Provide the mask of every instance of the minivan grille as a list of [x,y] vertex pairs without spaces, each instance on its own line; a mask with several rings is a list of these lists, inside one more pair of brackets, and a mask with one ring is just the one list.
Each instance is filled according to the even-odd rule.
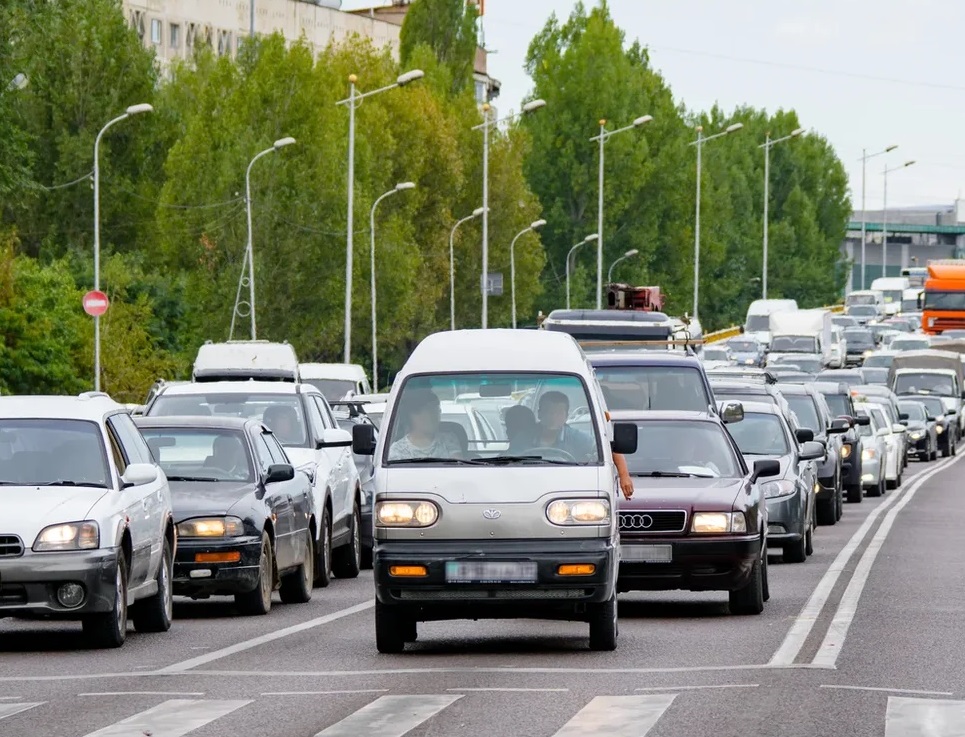
[[0,534],[0,557],[18,557],[24,554],[24,547],[20,538],[15,535],[10,535]]
[[636,533],[652,533],[683,532],[686,526],[687,512],[679,510],[668,511],[664,509],[659,511],[619,512],[619,528],[621,532]]

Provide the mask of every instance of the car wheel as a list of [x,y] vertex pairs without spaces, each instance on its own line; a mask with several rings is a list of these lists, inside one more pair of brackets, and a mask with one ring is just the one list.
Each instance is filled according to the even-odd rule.
[[363,546],[361,558],[361,568],[364,570],[371,570],[373,567],[373,549],[364,547]]
[[847,492],[847,501],[850,503],[861,503],[863,499],[863,489],[860,483],[848,487]]
[[754,562],[750,578],[747,584],[740,589],[729,592],[729,607],[732,614],[739,615],[757,615],[763,612],[764,604],[763,590],[764,586],[764,563],[759,559]]
[[763,572],[763,601],[766,602],[770,600],[769,583],[769,568],[767,552],[765,549],[765,554],[762,562]]
[[333,554],[333,570],[337,578],[356,578],[359,574],[361,567],[361,555],[362,551],[361,540],[361,523],[360,514],[357,502],[353,503],[353,509],[349,543],[336,549]]
[[124,555],[119,553],[115,575],[114,604],[111,611],[89,615],[83,618],[82,622],[84,634],[94,646],[104,648],[116,648],[122,646],[126,640],[128,616],[127,597],[128,588],[127,567]]
[[135,604],[131,610],[131,618],[136,631],[156,633],[169,631],[173,617],[172,553],[169,542],[165,541],[162,553],[162,557],[156,577],[158,589],[156,593],[148,598]]
[[897,488],[901,487],[902,483],[902,474],[900,471],[895,482],[895,488]]
[[274,585],[273,553],[270,539],[267,532],[263,532],[257,584],[253,590],[235,595],[235,602],[237,607],[242,614],[250,616],[260,616],[268,614],[271,608]]
[[311,529],[307,529],[305,533],[307,540],[307,550],[305,558],[295,571],[282,577],[279,591],[282,602],[288,604],[306,603],[311,600],[314,580],[314,567],[315,555],[313,535]]
[[812,523],[810,524],[806,533],[806,538],[805,551],[807,556],[812,556],[814,551],[813,544],[813,539],[815,524],[812,520]]
[[323,512],[318,549],[316,551],[316,557],[314,573],[314,586],[318,588],[325,588],[330,584],[332,577],[332,552],[331,529],[331,517],[327,506]]
[[385,605],[376,600],[375,605],[376,646],[380,654],[398,654],[404,652],[405,642],[404,623],[399,614],[393,607]]
[[883,495],[883,488],[881,483],[879,479],[879,482],[874,485],[876,486],[870,487],[867,491],[867,497],[879,497]]
[[405,643],[413,643],[417,641],[418,637],[417,621],[413,618],[408,618],[402,624],[402,635]]
[[618,618],[616,593],[614,592],[610,599],[604,602],[589,605],[589,646],[592,651],[614,651],[617,646],[617,622]]
[[837,495],[835,494],[832,498],[824,500],[820,500],[816,502],[816,512],[818,525],[834,525],[837,521]]
[[938,456],[937,443],[936,444],[933,448],[930,455],[930,460],[933,461],[937,460]]
[[807,555],[807,532],[804,533],[798,541],[786,545],[783,550],[783,558],[786,563],[802,563],[806,561]]

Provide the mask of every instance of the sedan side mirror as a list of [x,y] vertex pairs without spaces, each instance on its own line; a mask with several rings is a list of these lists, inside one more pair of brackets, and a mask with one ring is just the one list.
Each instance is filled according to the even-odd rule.
[[869,416],[859,416],[855,418],[855,424],[861,426],[869,426],[871,421]]
[[910,417],[908,413],[899,413],[898,417],[899,421],[906,421],[910,419]]
[[290,464],[273,464],[268,467],[265,477],[265,483],[272,483],[288,481],[294,479],[295,475],[295,468]]
[[796,438],[799,443],[805,443],[814,440],[814,434],[813,430],[806,428],[799,428],[795,430],[795,434]]
[[367,456],[371,456],[375,454],[376,444],[376,431],[374,426],[366,424],[354,425],[352,431],[352,447],[354,455]]
[[738,402],[729,402],[722,408],[721,417],[725,424],[729,424],[743,421],[744,417],[744,411],[742,403]]
[[632,423],[614,423],[613,428],[613,441],[611,441],[611,446],[612,452],[627,455],[636,453],[638,445],[638,428],[636,424]]
[[934,422],[938,419],[935,416],[929,415],[926,417],[927,422]]
[[907,431],[904,425],[896,423],[892,425],[892,432],[897,433],[903,433]]
[[149,463],[132,463],[127,466],[125,471],[121,478],[123,488],[146,485],[155,482],[159,476],[159,470],[156,465]]
[[753,466],[752,481],[755,481],[760,478],[777,476],[781,473],[780,462],[772,459],[760,460],[755,461]]
[[835,418],[831,423],[828,429],[828,434],[837,434],[846,433],[850,428],[850,423],[846,420],[842,418]]
[[890,432],[888,428],[882,427],[877,430],[875,434],[877,435],[875,436],[886,436],[890,434]]
[[953,416],[957,414],[957,411],[954,409],[950,409],[945,412],[946,417],[947,416]]
[[353,444],[353,437],[348,431],[335,428],[328,428],[323,431],[322,438],[318,440],[316,447],[319,449],[325,448],[348,447]]
[[802,443],[799,455],[800,460],[814,460],[823,459],[826,454],[826,449],[824,445],[819,442],[813,441]]

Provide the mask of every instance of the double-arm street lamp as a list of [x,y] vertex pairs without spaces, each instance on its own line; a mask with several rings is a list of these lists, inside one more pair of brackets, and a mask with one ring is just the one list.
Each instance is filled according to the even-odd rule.
[[530,226],[517,233],[511,242],[510,251],[510,269],[511,273],[510,277],[511,285],[511,323],[514,330],[517,326],[515,270],[515,244],[519,238],[529,232],[532,232],[546,224],[546,220],[541,219],[533,222]]
[[600,133],[589,140],[599,142],[598,195],[597,266],[597,290],[596,309],[602,309],[603,287],[603,244],[604,222],[604,206],[605,144],[613,136],[640,127],[653,120],[652,115],[645,115],[635,119],[630,125],[610,131],[605,128],[607,122],[604,118],[599,121]]
[[457,229],[463,224],[485,214],[487,208],[481,207],[474,210],[472,214],[461,219],[456,222],[450,231],[449,244],[449,270],[450,292],[450,329],[455,331],[455,298],[454,275],[455,271],[454,266],[454,239]]
[[860,160],[862,164],[861,223],[861,275],[860,282],[862,291],[866,288],[866,180],[866,165],[868,160],[888,153],[898,148],[898,144],[893,144],[880,151],[870,154],[867,153],[866,149],[862,149],[862,156]]
[[887,277],[887,196],[888,174],[911,166],[916,163],[915,160],[909,160],[902,164],[891,168],[885,168],[883,172],[884,184],[882,222],[882,236],[883,240],[882,263],[882,277]]
[[758,146],[764,150],[765,156],[764,179],[763,239],[762,280],[762,298],[767,300],[768,266],[768,241],[769,219],[769,167],[770,149],[775,145],[795,138],[804,133],[805,129],[799,127],[786,136],[776,139],[771,139],[769,130],[766,134],[765,143]]
[[634,257],[639,253],[638,249],[630,249],[614,261],[612,263],[609,268],[607,278],[607,283],[612,283],[613,276],[613,272],[616,266],[622,262]]
[[570,310],[570,287],[571,265],[572,257],[578,248],[585,244],[597,241],[599,237],[598,234],[592,234],[587,236],[581,241],[573,246],[569,251],[566,258],[565,272],[566,274],[566,308]]

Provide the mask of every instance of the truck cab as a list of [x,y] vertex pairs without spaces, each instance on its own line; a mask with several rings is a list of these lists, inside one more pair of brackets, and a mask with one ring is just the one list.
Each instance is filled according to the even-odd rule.
[[922,329],[927,334],[936,335],[948,330],[965,328],[965,260],[939,260],[928,263],[928,277],[925,282],[921,303],[922,313]]

